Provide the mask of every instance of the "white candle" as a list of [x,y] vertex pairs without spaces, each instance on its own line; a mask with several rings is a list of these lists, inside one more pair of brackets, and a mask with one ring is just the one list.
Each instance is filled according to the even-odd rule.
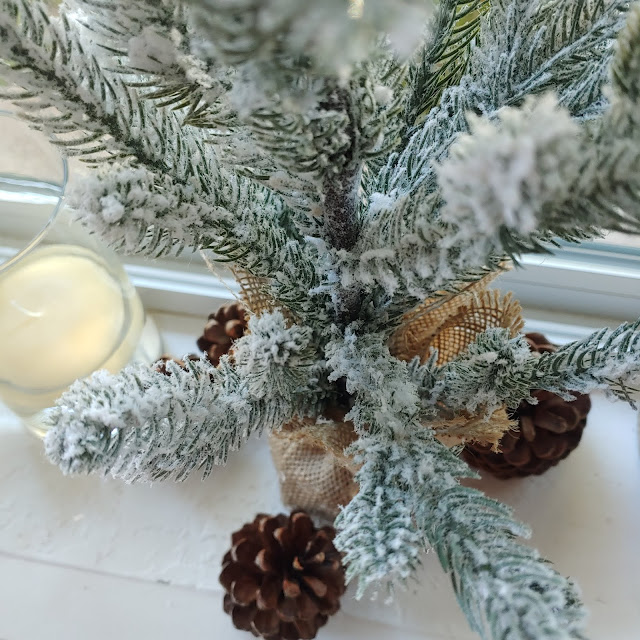
[[73,381],[101,368],[116,372],[130,360],[140,337],[144,320],[141,302],[132,287],[123,285],[111,273],[98,255],[87,249],[72,245],[51,245],[37,248],[0,276],[0,399],[19,415],[29,417],[50,406]]

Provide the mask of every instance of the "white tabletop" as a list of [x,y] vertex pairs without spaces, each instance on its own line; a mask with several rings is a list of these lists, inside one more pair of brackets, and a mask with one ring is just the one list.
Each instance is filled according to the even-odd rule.
[[[112,480],[64,477],[44,459],[40,443],[25,433],[10,414],[0,412],[0,640],[166,640],[245,639],[252,636],[235,630],[222,609],[222,591],[217,582],[221,558],[228,547],[230,533],[260,512],[281,512],[276,476],[265,441],[256,439],[204,482],[194,478],[184,483],[128,486]],[[589,634],[593,639],[630,640],[637,637],[640,620],[637,602],[640,591],[640,509],[640,464],[635,412],[597,396],[582,443],[567,461],[541,477],[505,482],[484,480],[481,487],[513,505],[518,515],[534,527],[534,543],[563,572],[577,578],[591,612]],[[421,640],[474,640],[458,609],[446,576],[442,574],[432,553],[426,555],[419,582],[390,605],[353,600],[349,592],[343,601],[342,609],[319,634],[320,639],[334,640],[351,638]],[[170,351],[177,355],[193,349],[193,339],[202,325],[202,320],[175,316],[158,317]]]

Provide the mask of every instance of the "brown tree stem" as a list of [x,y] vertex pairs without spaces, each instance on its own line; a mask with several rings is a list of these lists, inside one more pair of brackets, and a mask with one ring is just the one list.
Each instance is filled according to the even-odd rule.
[[361,169],[359,165],[355,167],[345,169],[343,173],[325,178],[324,187],[324,216],[326,233],[330,243],[334,248],[348,250],[352,249],[356,243],[359,233],[359,226],[357,216],[357,199],[361,173]]
[[[346,89],[336,89],[331,99],[326,106],[348,113],[350,123],[346,131],[351,140],[351,146],[347,162],[335,173],[326,175],[322,187],[325,235],[328,242],[335,249],[349,251],[354,247],[359,237],[360,227],[358,216],[358,199],[362,166],[357,157],[357,138],[356,127],[351,110],[351,97]],[[341,289],[338,295],[338,320],[345,324],[357,319],[360,310],[362,295],[360,288],[356,286],[347,290]]]

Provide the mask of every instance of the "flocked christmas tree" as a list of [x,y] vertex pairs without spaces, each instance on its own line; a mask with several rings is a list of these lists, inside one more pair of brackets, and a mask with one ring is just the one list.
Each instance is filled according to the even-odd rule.
[[295,417],[318,417],[347,397],[348,417],[359,437],[348,452],[357,468],[358,495],[339,514],[337,546],[344,552],[348,576],[359,580],[360,592],[375,582],[402,583],[414,572],[424,546],[434,546],[471,626],[484,638],[583,638],[583,610],[575,587],[517,538],[527,533],[506,507],[457,481],[474,474],[436,435],[434,424],[464,416],[489,423],[497,410],[517,407],[536,388],[564,395],[601,389],[624,399],[629,381],[640,372],[640,321],[598,333],[551,353],[532,354],[524,338],[500,327],[480,331],[460,353],[443,363],[436,351],[408,362],[390,355],[389,340],[411,310],[425,300],[446,300],[525,252],[543,252],[557,239],[573,242],[598,235],[604,228],[635,233],[640,227],[640,6],[621,0],[315,0],[65,0],[54,14],[32,0],[0,0],[0,58],[5,92],[30,124],[46,132],[68,155],[81,157],[93,170],[68,197],[80,220],[122,252],[159,256],[190,246],[207,250],[260,279],[274,309],[252,316],[248,332],[216,369],[205,360],[168,367],[171,376],[140,366],[78,382],[59,400],[46,441],[47,456],[66,473],[106,473],[128,480],[182,479],[191,473],[207,474],[254,433],[276,430]]

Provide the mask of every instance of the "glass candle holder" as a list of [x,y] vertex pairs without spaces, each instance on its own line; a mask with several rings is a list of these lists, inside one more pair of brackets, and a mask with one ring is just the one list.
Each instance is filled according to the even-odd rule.
[[0,294],[0,400],[21,419],[27,428],[38,436],[44,436],[43,420],[48,410],[71,383],[99,369],[106,369],[114,373],[131,361],[153,362],[161,355],[161,342],[153,321],[145,315],[139,296],[115,256],[79,225],[73,223],[64,205],[64,193],[67,182],[67,164],[44,134],[29,129],[25,123],[8,113],[0,111]]

